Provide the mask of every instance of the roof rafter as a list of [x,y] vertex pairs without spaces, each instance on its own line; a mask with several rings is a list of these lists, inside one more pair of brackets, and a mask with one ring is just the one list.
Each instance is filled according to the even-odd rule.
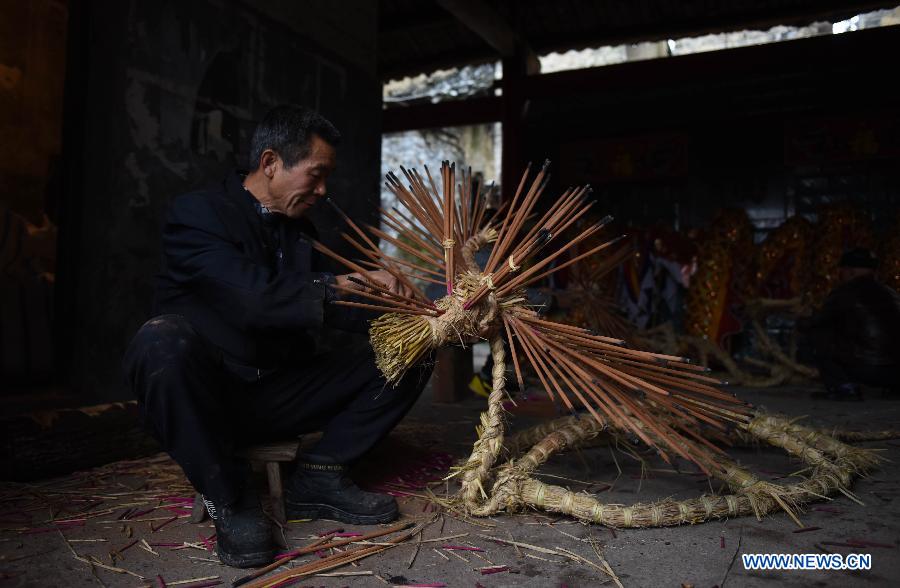
[[446,10],[489,45],[503,58],[511,58],[520,55],[526,59],[529,71],[539,71],[539,63],[536,55],[527,42],[509,23],[488,4],[482,0],[436,0],[438,5]]

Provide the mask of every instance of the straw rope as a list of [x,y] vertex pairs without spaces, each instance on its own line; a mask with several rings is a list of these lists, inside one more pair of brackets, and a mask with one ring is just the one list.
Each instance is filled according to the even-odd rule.
[[[528,428],[506,436],[503,450],[508,458],[515,458],[525,452],[552,432],[568,426],[572,421],[581,421],[580,417],[570,416],[564,416],[551,421],[543,422]],[[877,431],[853,431],[835,428],[810,429],[812,434],[847,443],[854,443],[886,440],[900,438],[900,430],[894,429],[889,429]],[[581,448],[609,444],[616,436],[617,432],[607,429],[597,431],[570,444],[569,448]],[[732,445],[739,446],[751,444],[758,445],[759,440],[741,429],[733,429],[728,439]]]
[[497,232],[494,228],[487,226],[468,239],[462,249],[461,254],[468,270],[472,272],[478,272],[482,270],[477,263],[474,257],[476,252],[487,245],[497,240]]
[[848,443],[894,439],[900,437],[900,431],[889,429],[891,430],[871,431],[856,431],[834,430],[829,433],[826,429],[821,433],[830,435],[835,439]]
[[502,402],[505,391],[505,350],[503,340],[498,334],[490,339],[491,352],[494,359],[492,374],[492,389],[488,402],[488,410],[482,413],[480,419],[481,424],[478,428],[478,439],[475,443],[471,454],[463,468],[462,493],[466,504],[473,509],[478,507],[482,499],[488,498],[483,486],[488,482],[490,472],[503,446],[504,431]]
[[[873,451],[848,445],[826,431],[803,426],[782,417],[757,412],[749,423],[740,425],[734,434],[736,438],[757,440],[782,449],[807,463],[813,470],[809,478],[797,483],[781,485],[763,481],[725,456],[717,456],[711,474],[727,484],[733,493],[719,496],[706,495],[683,501],[667,500],[629,505],[604,504],[592,496],[542,482],[530,476],[555,453],[596,440],[602,435],[617,435],[617,431],[607,422],[575,416],[565,417],[533,427],[510,438],[503,448],[511,458],[524,452],[518,459],[512,459],[493,471],[494,482],[489,495],[483,488],[492,476],[491,468],[502,448],[494,442],[504,440],[500,415],[505,355],[502,344],[496,345],[492,342],[495,386],[486,412],[482,414],[482,428],[473,452],[464,468],[466,476],[459,498],[468,513],[477,516],[489,516],[505,510],[512,512],[530,507],[568,515],[587,522],[622,528],[654,527],[701,523],[711,520],[753,515],[758,518],[782,509],[800,525],[797,513],[802,505],[840,492],[856,500],[849,488],[854,478],[863,475],[877,464],[879,459]],[[844,437],[858,440],[897,437],[900,431],[880,431],[869,435],[852,432],[843,433]]]

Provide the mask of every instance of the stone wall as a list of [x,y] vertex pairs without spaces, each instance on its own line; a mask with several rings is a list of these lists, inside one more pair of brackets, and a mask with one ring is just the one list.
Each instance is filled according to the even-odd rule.
[[[69,181],[61,238],[67,271],[60,278],[65,356],[69,383],[87,401],[106,401],[129,397],[120,380],[119,365],[124,346],[151,311],[154,275],[158,268],[161,222],[169,199],[197,186],[219,180],[230,167],[244,163],[253,126],[271,106],[289,101],[316,107],[342,131],[344,139],[330,191],[353,217],[373,219],[378,201],[380,149],[380,86],[375,73],[376,4],[360,0],[336,3],[268,1],[248,3],[223,0],[189,0],[157,2],[102,0],[72,6],[74,35],[67,88],[71,107],[64,147]],[[320,210],[316,221],[326,241],[335,242],[336,219]]]

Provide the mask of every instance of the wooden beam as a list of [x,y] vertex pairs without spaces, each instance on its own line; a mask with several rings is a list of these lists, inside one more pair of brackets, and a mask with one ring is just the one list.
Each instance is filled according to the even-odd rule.
[[774,77],[778,72],[795,73],[820,68],[817,64],[828,63],[830,68],[842,65],[854,65],[862,70],[888,68],[889,56],[900,38],[900,27],[882,27],[838,35],[829,35],[737,48],[573,70],[527,77],[525,91],[526,97],[534,99],[552,99],[561,95],[607,91],[611,88],[631,90],[661,88],[722,79],[741,80],[764,72]]
[[500,121],[502,116],[502,98],[491,96],[444,102],[434,104],[426,103],[407,106],[396,106],[385,109],[382,115],[382,133],[390,133],[422,129],[447,127],[487,123]]
[[385,12],[383,8],[379,16],[378,27],[378,35],[405,34],[415,30],[444,26],[453,23],[453,17],[436,5],[428,2],[420,2],[413,11],[408,10]]
[[512,26],[488,4],[482,0],[437,0],[437,4],[445,9],[495,50],[502,58],[507,59],[521,55],[526,57],[529,73],[538,73],[540,65],[537,56],[529,46],[527,40],[514,30]]
[[502,57],[513,56],[516,52],[518,41],[518,36],[515,32],[493,8],[479,0],[437,0],[437,4],[445,9],[497,51]]
[[[641,61],[533,76],[519,76],[518,83],[505,70],[504,97],[520,92],[518,105],[506,104],[498,97],[488,97],[433,104],[422,104],[404,108],[397,106],[384,111],[384,132],[391,132],[498,121],[513,120],[529,100],[551,100],[560,96],[606,91],[611,88],[631,91],[699,84],[711,79],[741,80],[765,71],[774,76],[779,72],[794,72],[810,70],[816,63],[828,62],[833,67],[855,66],[865,71],[886,70],[891,49],[900,37],[900,27],[883,27],[839,35],[832,35],[674,57]],[[510,161],[510,171],[520,164]],[[504,153],[510,143],[504,141]]]
[[379,56],[379,76],[384,81],[398,79],[423,73],[427,74],[442,69],[448,69],[458,67],[481,65],[485,63],[493,63],[497,61],[497,56],[489,46],[480,47],[474,48],[457,50],[450,54],[439,57],[430,56],[426,54],[420,55],[411,54],[403,58],[402,62],[393,61],[390,57]]
[[821,3],[805,9],[789,5],[781,8],[760,4],[757,10],[730,12],[726,9],[705,18],[664,19],[653,23],[640,23],[627,26],[622,26],[612,22],[607,26],[578,33],[568,31],[550,34],[532,40],[532,47],[541,54],[600,47],[600,46],[650,42],[723,33],[740,30],[765,30],[780,25],[805,26],[815,22],[842,20],[858,14],[891,7],[896,4],[883,0],[835,0]]
[[503,90],[501,172],[501,198],[505,201],[512,198],[517,183],[517,179],[522,172],[524,165],[523,160],[522,142],[523,136],[522,131],[527,108],[527,104],[525,96],[525,83],[528,77],[528,61],[522,54],[503,59],[503,75],[502,86]]
[[[766,29],[779,24],[805,25],[816,21],[842,19],[861,13],[894,6],[890,0],[819,0],[815,2],[783,2],[773,7],[768,4],[748,5],[737,9],[727,6],[714,11],[699,11],[693,2],[682,8],[669,6],[667,12],[659,12],[655,18],[623,21],[611,13],[604,21],[591,26],[579,26],[569,30],[548,31],[527,36],[527,46],[538,54],[576,49],[687,37],[745,29]],[[435,10],[451,15],[485,41],[485,47],[463,46],[436,54],[397,49],[389,55],[379,55],[380,74],[387,79],[452,67],[495,60],[497,54],[505,56],[496,46],[508,49],[510,33],[517,35],[519,42],[524,44],[523,37],[500,16],[493,20],[468,16],[469,11],[478,15],[480,8],[465,9],[471,4],[487,5],[488,13],[497,14],[485,0],[439,0],[443,10],[430,3],[422,3],[422,10],[393,13],[385,17],[383,25],[387,43],[381,42],[379,51],[388,44],[394,45],[397,35],[417,29],[427,30],[429,34],[453,35],[455,28],[445,28]],[[534,2],[509,3],[525,20],[539,18]],[[475,31],[475,27],[494,29],[494,32]]]

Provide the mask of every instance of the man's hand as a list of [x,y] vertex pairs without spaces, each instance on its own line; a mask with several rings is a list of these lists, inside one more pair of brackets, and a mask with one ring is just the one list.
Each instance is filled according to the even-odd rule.
[[[384,270],[367,272],[368,277],[376,282],[376,284],[385,288],[394,293],[405,295],[405,289],[396,277]],[[368,278],[359,273],[350,273],[352,274],[336,275],[335,277],[337,284],[343,287],[359,290],[363,289],[360,284],[350,280],[351,278],[365,282]]]

